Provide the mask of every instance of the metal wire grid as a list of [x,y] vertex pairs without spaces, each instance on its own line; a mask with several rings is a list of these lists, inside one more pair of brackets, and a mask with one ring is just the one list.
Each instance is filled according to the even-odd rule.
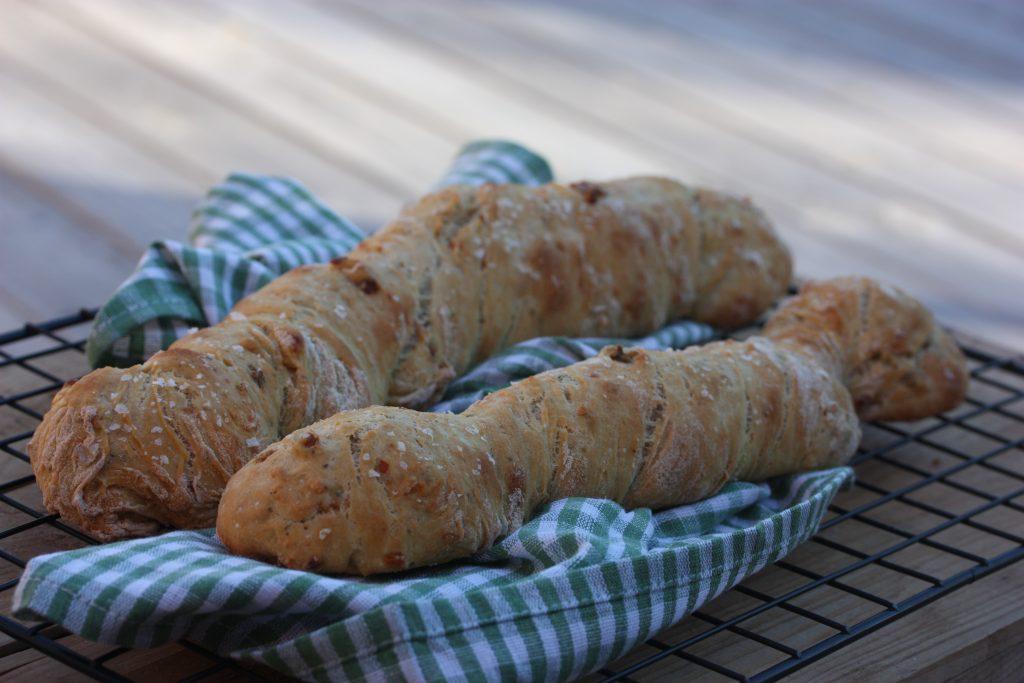
[[[1014,531],[1024,519],[1024,505],[1016,501],[1024,492],[1024,363],[967,347],[974,381],[966,405],[950,414],[910,425],[873,424],[854,462],[859,476],[854,490],[841,495],[812,541],[625,657],[602,670],[593,677],[624,682],[670,665],[673,672],[712,675],[740,681],[773,681],[820,658],[958,588],[1024,557],[1024,539]],[[32,648],[100,681],[128,681],[115,667],[130,650],[114,646],[98,653],[54,623],[25,624],[9,616],[10,594],[29,556],[95,542],[43,510],[24,448],[53,393],[67,379],[87,370],[82,352],[86,325],[94,312],[85,310],[74,315],[0,335],[0,451],[0,508],[0,630],[12,638],[0,647],[0,658]],[[227,672],[260,679],[261,672],[242,667],[193,643],[181,642],[203,663],[181,680],[197,680]],[[775,632],[757,619],[779,609],[816,628],[804,628],[798,644]],[[868,609],[846,609],[846,615],[831,614],[810,597],[822,590],[836,591]],[[902,579],[884,583],[901,587],[899,596],[886,595],[876,584],[858,586],[857,574],[876,567]],[[932,522],[920,529],[906,528],[907,517],[892,521],[877,513],[892,505],[906,506]],[[949,561],[942,562],[942,573],[906,554],[921,548],[956,560],[951,571]],[[873,483],[882,468],[903,478],[897,487]],[[752,670],[734,664],[743,648],[756,650]],[[956,529],[967,529],[988,539],[980,545],[977,538],[943,538]],[[930,502],[921,493],[937,486],[944,488],[940,502]],[[950,491],[961,497],[961,510],[950,504]],[[1014,519],[990,516],[994,510],[1020,516]],[[853,525],[861,528],[859,536],[842,533]],[[820,559],[830,553],[834,558],[822,569]]]
[[[58,515],[45,512],[31,470],[25,448],[52,395],[66,380],[87,370],[83,352],[86,324],[93,318],[95,311],[81,310],[78,314],[23,328],[0,336],[0,451],[0,541],[0,597],[3,601],[0,630],[12,639],[0,645],[0,658],[12,656],[29,648],[33,648],[95,679],[103,681],[130,681],[116,669],[119,659],[130,652],[128,648],[106,646],[97,650],[54,623],[26,624],[9,616],[11,593],[28,559],[37,554],[95,543],[94,539],[61,522]],[[192,658],[194,664],[181,680],[196,681],[232,671],[245,677],[267,680],[260,672],[248,669],[188,641],[180,641],[180,647],[200,655]]]
[[[953,412],[911,426],[877,423],[868,426],[864,441],[853,461],[858,475],[853,492],[840,494],[814,539],[787,558],[730,591],[754,604],[724,618],[711,613],[722,599],[714,601],[679,626],[648,641],[634,654],[599,671],[605,681],[627,681],[639,673],[648,674],[674,659],[671,670],[679,676],[708,674],[739,681],[774,681],[967,584],[1024,558],[1024,538],[1015,531],[1024,527],[1024,505],[1017,501],[1024,493],[1024,365],[1019,358],[1000,357],[966,345],[973,381],[965,405]],[[749,625],[773,609],[781,609],[819,627],[799,647],[764,634],[765,629]],[[843,593],[848,601],[874,606],[849,619],[800,606],[799,601],[826,587]],[[849,579],[868,567],[882,568],[892,577],[904,577],[902,594],[894,598],[879,590],[864,590]],[[901,505],[934,522],[914,531],[903,527],[911,520],[888,521],[875,514],[891,505]],[[754,658],[753,668],[731,667],[728,662],[742,651],[742,640],[773,652],[775,662],[761,667],[765,657]],[[823,549],[844,559],[826,571],[816,571],[808,566]],[[914,566],[914,551],[931,553],[931,565],[946,572],[926,571]],[[851,524],[877,532],[870,535],[845,533],[846,537],[862,536],[858,545],[838,540]],[[901,475],[901,486],[887,487],[873,483],[886,469]],[[770,594],[750,584],[778,584],[786,574],[792,579],[789,589]],[[936,501],[921,500],[920,495],[935,486],[943,490],[931,492]],[[958,535],[960,542],[939,539],[965,529],[971,533]],[[946,561],[934,563],[934,554],[945,556]],[[678,658],[693,666],[682,670]]]

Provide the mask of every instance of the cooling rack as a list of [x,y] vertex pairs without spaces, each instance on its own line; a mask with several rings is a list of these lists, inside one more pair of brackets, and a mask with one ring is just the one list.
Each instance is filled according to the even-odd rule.
[[[972,380],[967,403],[951,413],[913,423],[871,423],[855,459],[856,484],[836,498],[816,536],[788,556],[586,679],[616,681],[693,677],[757,681],[773,681],[851,644],[863,636],[1024,557],[1024,454],[1024,362],[960,339],[971,366]],[[24,565],[32,556],[95,542],[45,510],[28,461],[25,447],[55,391],[67,380],[87,371],[83,349],[93,310],[0,334],[0,633],[0,662],[16,667],[46,656],[100,681],[141,680],[155,676],[184,680],[265,679],[275,676],[263,669],[244,667],[186,641],[143,652],[91,643],[49,623],[25,623],[10,616],[10,599]]]

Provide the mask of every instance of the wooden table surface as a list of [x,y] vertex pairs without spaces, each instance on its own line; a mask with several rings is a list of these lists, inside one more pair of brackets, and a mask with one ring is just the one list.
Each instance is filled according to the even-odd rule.
[[158,238],[183,237],[191,208],[207,187],[234,169],[294,176],[369,231],[390,219],[402,203],[431,186],[461,143],[485,135],[519,140],[545,154],[563,180],[656,172],[749,195],[766,209],[795,253],[798,271],[806,277],[861,272],[896,282],[922,298],[948,323],[1018,348],[1024,347],[1024,205],[1024,6],[1011,0],[886,0],[629,2],[624,0],[496,2],[390,0],[201,2],[8,0],[0,8],[0,329],[99,304],[131,270],[146,243]]
[[[859,272],[897,283],[924,300],[943,321],[1014,350],[1024,348],[1024,40],[1024,5],[1007,0],[836,0],[832,2],[728,0],[630,3],[622,0],[496,2],[388,0],[202,2],[10,0],[0,5],[0,331],[99,304],[128,273],[151,240],[183,237],[191,208],[209,186],[233,169],[296,176],[335,209],[372,231],[435,181],[461,143],[483,136],[516,139],[545,154],[562,180],[656,173],[748,195],[765,208],[795,253],[798,272],[805,278]],[[1006,605],[1022,605],[1024,573],[1019,565],[962,590],[805,671],[803,677],[853,675],[895,679],[900,671],[970,678],[973,666],[1000,647],[1018,653],[1001,661],[1020,667],[1021,620]],[[28,652],[0,659],[0,674],[39,681],[56,675],[53,665]],[[175,671],[183,655],[174,649],[137,655],[149,673]],[[909,667],[903,642],[923,665]]]

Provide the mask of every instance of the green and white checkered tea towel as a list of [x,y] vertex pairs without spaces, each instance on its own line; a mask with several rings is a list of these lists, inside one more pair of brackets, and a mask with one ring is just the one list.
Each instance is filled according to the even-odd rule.
[[[148,647],[185,637],[234,659],[260,663],[305,680],[569,680],[600,667],[791,550],[814,533],[833,495],[853,477],[848,467],[779,478],[761,485],[734,482],[706,501],[655,513],[645,509],[628,511],[608,500],[573,498],[551,503],[541,514],[489,550],[465,562],[373,579],[319,576],[229,555],[211,531],[182,532],[37,557],[30,561],[14,594],[15,616],[51,620],[87,638],[131,647]],[[511,380],[592,356],[605,341],[544,338],[519,344],[466,374],[434,409],[460,411],[475,397],[507,385]],[[683,321],[633,343],[649,348],[677,347],[712,336],[706,326]]]
[[709,500],[653,514],[647,509],[628,511],[606,500],[573,497],[550,505],[523,528],[471,561],[377,579],[330,577],[279,568],[229,554],[210,532],[183,532],[34,558],[29,564],[13,600],[18,618],[46,618],[90,639],[128,646],[149,647],[184,637],[234,659],[261,663],[303,680],[566,681],[601,667],[791,550],[811,535],[834,494],[853,476],[847,467],[776,479],[769,484],[731,483]]
[[[835,492],[853,478],[848,467],[776,479],[766,484],[732,483],[707,501],[662,512],[628,511],[607,500],[574,498],[558,501],[491,549],[465,562],[375,579],[328,577],[280,568],[228,554],[211,531],[174,532],[157,537],[41,556],[30,561],[15,592],[13,608],[18,617],[52,620],[88,638],[128,646],[151,646],[185,637],[232,658],[261,663],[302,679],[566,680],[594,670],[786,553],[814,532]],[[212,190],[196,212],[189,245],[168,241],[153,244],[137,270],[100,312],[88,349],[93,364],[136,362],[166,346],[192,326],[211,324],[223,318],[235,301],[291,267],[344,254],[363,237],[353,225],[321,204],[294,180],[237,174]],[[546,338],[524,342],[487,361],[453,383],[436,410],[461,411],[479,397],[532,374],[593,356],[602,345],[623,340]],[[495,182],[544,183],[552,177],[542,158],[510,143],[484,141],[464,148],[442,184]],[[710,339],[714,332],[705,325],[679,321],[646,338],[629,342],[648,348],[678,348]]]
[[[98,313],[85,350],[91,366],[125,366],[138,363],[167,346],[193,328],[215,324],[224,318],[236,302],[297,265],[326,261],[349,252],[364,236],[363,232],[317,200],[299,182],[286,178],[236,173],[211,190],[193,213],[188,244],[173,240],[156,241],[144,253],[136,269]],[[538,185],[552,181],[552,173],[545,159],[521,146],[504,140],[481,140],[463,147],[438,187],[457,184],[481,185],[487,182]]]

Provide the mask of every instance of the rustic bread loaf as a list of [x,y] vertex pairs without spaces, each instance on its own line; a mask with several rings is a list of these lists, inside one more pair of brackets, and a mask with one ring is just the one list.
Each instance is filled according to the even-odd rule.
[[860,436],[858,418],[915,419],[956,406],[965,395],[967,375],[963,354],[920,304],[896,290],[866,280],[850,278],[809,284],[772,317],[761,336],[678,351],[657,352],[609,346],[593,359],[538,375],[484,398],[460,415],[424,413],[394,407],[373,407],[339,414],[298,431],[265,450],[231,479],[220,502],[217,534],[232,551],[293,567],[328,572],[367,574],[402,570],[471,555],[523,524],[540,505],[568,496],[607,497],[631,507],[663,508],[704,498],[732,479],[754,480],[845,463],[855,450]]
[[220,494],[229,477],[255,454],[285,434],[342,410],[376,404],[423,405],[435,400],[454,376],[508,344],[539,335],[634,335],[651,331],[673,318],[688,316],[723,328],[750,322],[780,296],[790,280],[790,256],[764,217],[749,202],[655,178],[636,178],[598,184],[456,187],[424,197],[343,259],[293,270],[238,304],[226,321],[183,338],[142,365],[126,369],[100,369],[61,390],[28,448],[46,506],[101,539],[147,534],[165,527],[211,526]]

